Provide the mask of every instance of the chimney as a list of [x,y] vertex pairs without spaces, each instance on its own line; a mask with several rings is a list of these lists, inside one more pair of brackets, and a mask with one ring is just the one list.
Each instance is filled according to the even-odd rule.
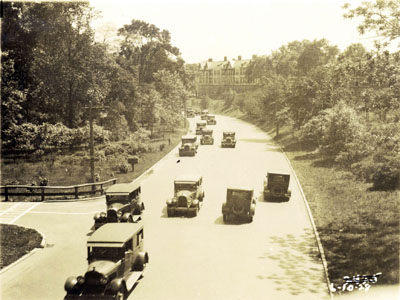
[[240,61],[242,57],[240,56],[238,56],[238,60]]
[[224,56],[224,61],[227,61],[227,56]]
[[254,61],[257,57],[257,55],[255,54],[254,55],[253,53],[252,58]]
[[209,57],[208,62],[212,62],[212,58],[210,58]]

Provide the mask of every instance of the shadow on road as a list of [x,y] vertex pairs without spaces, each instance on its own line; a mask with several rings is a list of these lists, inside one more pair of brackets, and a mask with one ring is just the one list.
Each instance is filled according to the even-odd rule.
[[222,215],[221,214],[214,222],[214,224],[221,225],[240,225],[247,224],[249,223],[246,218],[239,218],[241,217],[233,218],[229,218],[229,220],[224,222],[223,219]]
[[263,259],[268,259],[276,261],[281,270],[277,273],[262,275],[258,275],[256,278],[272,280],[277,286],[276,290],[287,290],[293,295],[298,295],[304,293],[327,293],[325,282],[326,282],[321,263],[320,254],[317,247],[315,237],[312,229],[305,229],[303,234],[296,236],[289,234],[283,237],[274,236],[270,237],[271,249],[258,258]]

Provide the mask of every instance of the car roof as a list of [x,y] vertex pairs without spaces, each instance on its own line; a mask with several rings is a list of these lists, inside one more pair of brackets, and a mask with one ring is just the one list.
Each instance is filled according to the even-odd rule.
[[106,223],[98,229],[89,237],[87,242],[88,246],[105,246],[105,244],[116,246],[120,246],[132,237],[136,233],[144,227],[141,223]]
[[208,129],[203,129],[203,133],[212,133],[213,131],[213,129],[210,129],[206,128]]
[[209,117],[215,117],[215,115],[211,114],[206,115]]
[[184,174],[180,175],[175,178],[175,182],[196,182],[201,179],[202,176],[198,174]]
[[266,173],[268,174],[281,175],[290,175],[288,171],[281,170],[275,169],[277,170],[270,170]]
[[224,134],[235,134],[235,132],[233,131],[223,131]]
[[203,120],[204,121],[198,121],[197,124],[202,124],[206,125],[207,123],[207,122]]
[[115,184],[111,186],[106,190],[106,194],[127,194],[139,188],[140,188],[140,182],[136,181],[135,182],[129,183],[123,183]]
[[233,190],[248,191],[253,191],[254,193],[254,189],[250,187],[246,186],[230,186],[226,189],[229,190]]
[[196,135],[188,134],[189,135],[185,135],[180,138],[182,139],[190,139],[197,138],[197,136]]
[[208,112],[208,109],[204,109],[204,110],[201,111],[203,112]]

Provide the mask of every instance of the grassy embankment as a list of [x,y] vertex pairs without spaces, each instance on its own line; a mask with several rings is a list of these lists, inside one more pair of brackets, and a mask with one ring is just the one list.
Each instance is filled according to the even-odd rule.
[[[1,184],[12,182],[16,184],[26,184],[37,183],[40,175],[47,177],[49,186],[59,186],[80,184],[88,182],[90,171],[88,154],[84,151],[78,151],[72,154],[62,155],[46,155],[37,161],[19,159],[14,161],[1,160],[1,167],[2,173]],[[165,133],[164,138],[150,139],[145,145],[148,151],[138,154],[139,161],[134,167],[134,171],[130,170],[126,173],[120,172],[115,166],[118,161],[121,157],[118,152],[106,156],[101,160],[96,159],[95,168],[95,173],[98,173],[101,181],[107,180],[113,178],[117,178],[119,183],[131,182],[176,146],[180,141],[181,137],[187,130],[183,128],[179,128],[173,132]],[[65,164],[66,156],[73,156],[77,157],[77,164]],[[83,163],[81,157],[87,158]],[[118,143],[110,143],[111,146]]]
[[[290,160],[300,181],[309,204],[318,230],[327,260],[330,280],[335,287],[343,284],[343,276],[354,276],[358,274],[372,275],[379,272],[383,274],[378,278],[378,285],[399,284],[399,259],[400,229],[399,225],[400,215],[400,191],[389,192],[381,191],[367,191],[371,185],[357,180],[349,170],[342,169],[331,161],[322,160],[316,152],[301,144],[296,137],[297,133],[293,134],[292,129],[286,126],[281,128],[279,138],[274,138],[282,147]],[[239,118],[254,124],[266,131],[271,137],[275,137],[275,127],[266,120],[255,120],[236,109],[224,109],[223,101],[210,101],[210,111]]]

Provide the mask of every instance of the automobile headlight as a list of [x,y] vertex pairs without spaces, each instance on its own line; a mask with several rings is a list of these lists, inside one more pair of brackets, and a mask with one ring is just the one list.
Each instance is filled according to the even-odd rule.
[[102,285],[106,285],[108,281],[108,277],[104,275],[100,278],[100,284]]
[[101,212],[100,215],[100,217],[105,218],[106,218],[107,214],[105,212]]
[[118,211],[117,213],[117,217],[120,218],[122,217],[122,211]]

